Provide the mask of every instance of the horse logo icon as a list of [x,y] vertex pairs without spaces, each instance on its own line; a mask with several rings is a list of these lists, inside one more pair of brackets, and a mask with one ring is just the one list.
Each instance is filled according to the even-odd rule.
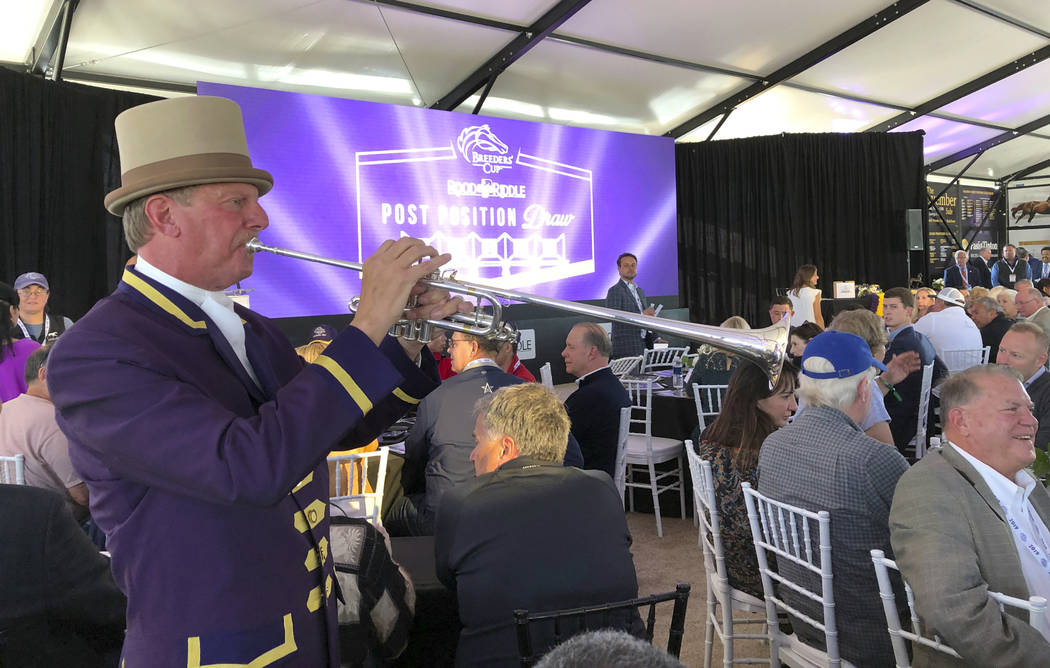
[[470,164],[481,168],[487,174],[494,174],[513,165],[514,159],[509,153],[509,147],[494,134],[487,123],[479,126],[471,126],[462,130],[457,139],[456,145],[463,158]]

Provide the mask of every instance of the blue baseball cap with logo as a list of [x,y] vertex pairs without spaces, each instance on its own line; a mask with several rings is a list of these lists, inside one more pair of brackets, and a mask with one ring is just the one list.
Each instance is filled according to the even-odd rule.
[[[887,368],[881,361],[874,358],[868,345],[860,336],[838,331],[826,331],[814,337],[807,345],[802,358],[802,372],[805,376],[816,379],[844,378],[859,374],[873,366],[885,372]],[[816,372],[807,370],[805,362],[812,357],[819,357],[828,360],[834,368],[832,372]]]
[[17,277],[14,283],[14,290],[20,290],[34,284],[42,286],[45,290],[49,291],[49,285],[47,279],[43,274],[36,272],[27,272]]

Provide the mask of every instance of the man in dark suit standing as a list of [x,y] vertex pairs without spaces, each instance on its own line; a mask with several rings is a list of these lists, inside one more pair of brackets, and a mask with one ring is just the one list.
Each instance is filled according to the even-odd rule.
[[967,254],[965,250],[957,250],[954,254],[955,263],[946,269],[944,275],[944,287],[954,287],[960,289],[970,289],[976,282],[979,277],[977,273],[970,268],[967,262]]
[[990,289],[992,287],[991,276],[991,248],[985,247],[979,251],[977,256],[971,259],[971,266],[978,273],[977,285]]
[[[646,305],[645,292],[634,282],[637,274],[637,257],[630,253],[622,253],[616,261],[621,280],[607,290],[606,307],[619,310],[651,316],[655,315],[655,308]],[[651,348],[653,344],[653,336],[651,332],[625,324],[612,322],[612,358],[641,355],[646,348]]]
[[[883,319],[889,331],[890,341],[883,361],[888,364],[895,356],[909,352],[918,353],[922,367],[934,363],[934,382],[948,373],[946,367],[936,355],[933,346],[926,336],[914,330],[911,323],[914,301],[911,291],[906,288],[891,288],[885,292],[883,302]],[[915,435],[918,423],[918,405],[921,398],[923,368],[921,367],[893,386],[893,392],[888,392],[884,398],[886,408],[891,417],[890,426],[895,445],[902,453]]]
[[568,373],[576,377],[579,388],[564,401],[571,423],[571,432],[579,443],[584,459],[584,468],[602,470],[615,479],[615,466],[621,409],[630,405],[631,401],[627,392],[608,366],[612,345],[604,330],[596,323],[580,323],[573,327],[567,337],[562,355]]
[[994,362],[997,357],[1000,342],[1005,334],[1015,322],[1005,316],[1001,305],[995,299],[985,297],[975,301],[970,308],[970,314],[971,318],[981,331],[982,345],[990,347],[989,360]]

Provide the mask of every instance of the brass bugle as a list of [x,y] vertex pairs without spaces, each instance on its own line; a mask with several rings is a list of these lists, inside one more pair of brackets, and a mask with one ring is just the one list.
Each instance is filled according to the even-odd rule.
[[[503,325],[501,306],[496,298],[501,298],[544,306],[589,317],[597,321],[611,321],[673,336],[733,353],[758,365],[770,379],[771,386],[776,386],[782,365],[787,355],[789,323],[787,318],[764,329],[741,330],[693,323],[622,311],[549,297],[528,294],[491,286],[436,276],[419,280],[421,284],[486,299],[492,301],[492,313],[456,314],[468,318],[470,323],[426,320],[424,324],[484,336],[495,336]],[[247,247],[250,252],[265,252],[358,271],[364,270],[362,264],[266,245],[255,238],[248,242]]]

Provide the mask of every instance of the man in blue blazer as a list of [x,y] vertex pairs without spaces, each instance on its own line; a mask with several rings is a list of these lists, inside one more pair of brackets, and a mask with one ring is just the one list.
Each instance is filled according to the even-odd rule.
[[[630,253],[623,253],[616,259],[620,280],[607,291],[606,307],[619,310],[651,316],[655,315],[655,309],[647,305],[644,290],[634,282],[637,275],[637,257]],[[645,349],[653,347],[653,334],[641,328],[620,323],[612,322],[612,358],[617,358],[641,355]]]
[[604,330],[596,323],[580,323],[572,328],[566,339],[566,344],[562,354],[567,372],[577,378],[578,389],[564,401],[571,424],[571,433],[579,443],[584,459],[583,468],[602,470],[615,479],[615,467],[619,432],[620,410],[631,405],[630,395],[609,368],[609,357],[612,345]]
[[364,264],[361,305],[353,321],[313,364],[305,365],[273,322],[229,300],[222,290],[252,274],[252,256],[244,244],[269,225],[258,199],[272,187],[272,175],[251,165],[239,107],[228,99],[198,96],[164,100],[126,110],[116,120],[123,184],[105,198],[108,211],[123,216],[126,241],[139,260],[126,270],[118,287],[58,340],[50,356],[48,382],[60,427],[68,438],[71,460],[90,490],[92,516],[107,535],[115,581],[128,597],[123,666],[290,665],[339,667],[340,663],[336,601],[339,594],[330,553],[326,454],[339,442],[366,443],[437,385],[417,367],[421,345],[385,336],[413,291],[425,305],[410,316],[444,317],[457,307],[444,293],[423,290],[416,281],[448,260],[414,238],[387,242]]
[[958,289],[969,289],[976,285],[980,285],[980,276],[978,272],[969,266],[967,259],[967,252],[964,250],[957,250],[954,254],[955,263],[946,269],[944,275],[944,287],[954,287]]
[[926,336],[914,330],[911,323],[914,307],[914,297],[908,288],[891,288],[884,293],[883,304],[884,321],[889,331],[890,340],[883,362],[888,364],[895,356],[909,352],[918,353],[922,367],[908,375],[904,380],[897,383],[884,397],[885,406],[891,418],[890,427],[895,444],[902,453],[915,435],[918,424],[918,408],[922,386],[923,366],[934,363],[932,386],[947,373],[947,368],[936,355],[932,344]]

